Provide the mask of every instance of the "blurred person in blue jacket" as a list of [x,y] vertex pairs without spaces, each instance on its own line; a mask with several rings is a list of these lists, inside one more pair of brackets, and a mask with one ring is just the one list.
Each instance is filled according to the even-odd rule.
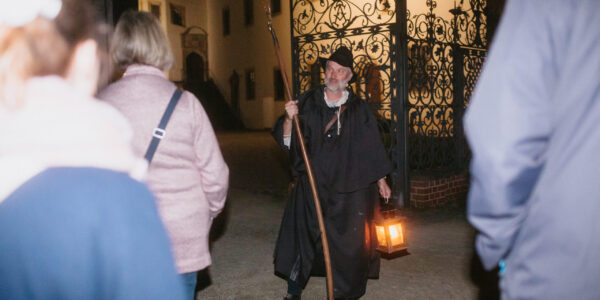
[[146,165],[143,159],[134,156],[130,142],[132,133],[128,123],[115,109],[93,98],[99,77],[98,47],[94,38],[97,31],[93,9],[87,0],[23,0],[0,2],[0,126],[3,130],[0,140],[0,299],[183,299],[183,286],[177,276],[168,238],[159,217],[153,196],[146,185],[137,180],[142,178]]
[[503,299],[600,299],[600,240],[597,235],[600,230],[600,134],[600,16],[600,0],[567,1],[563,0],[542,0],[514,1],[508,2],[465,119],[466,133],[472,150],[471,185],[468,202],[468,218],[478,231],[476,247],[484,267],[491,270],[500,264],[500,288]]

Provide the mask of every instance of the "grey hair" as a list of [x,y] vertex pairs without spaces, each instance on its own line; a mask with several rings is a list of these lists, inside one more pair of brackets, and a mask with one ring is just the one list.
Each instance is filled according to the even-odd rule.
[[169,42],[156,17],[150,13],[134,11],[126,11],[120,18],[117,24],[111,41],[110,52],[111,58],[114,64],[119,68],[123,70],[132,64],[141,64],[153,66],[162,70],[167,70],[171,68],[173,64],[173,55],[170,48]]

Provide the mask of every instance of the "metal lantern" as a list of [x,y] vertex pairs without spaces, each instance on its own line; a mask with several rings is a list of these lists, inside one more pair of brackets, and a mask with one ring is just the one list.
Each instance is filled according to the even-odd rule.
[[376,249],[383,253],[390,254],[398,252],[407,249],[406,237],[404,219],[406,219],[395,212],[398,210],[392,210],[390,211],[382,212],[383,219],[375,221],[375,226],[378,244]]

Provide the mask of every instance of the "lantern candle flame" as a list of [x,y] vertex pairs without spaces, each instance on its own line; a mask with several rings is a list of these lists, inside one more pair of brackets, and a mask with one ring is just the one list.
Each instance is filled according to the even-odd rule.
[[382,252],[389,254],[401,251],[407,249],[407,244],[405,240],[406,235],[405,233],[405,229],[403,225],[403,218],[392,213],[392,216],[384,219],[380,221],[376,221],[375,224],[378,245],[377,249]]

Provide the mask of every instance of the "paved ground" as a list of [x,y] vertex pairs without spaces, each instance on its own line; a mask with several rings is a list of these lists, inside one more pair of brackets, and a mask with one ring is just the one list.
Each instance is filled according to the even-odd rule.
[[[197,299],[282,299],[286,288],[285,281],[273,275],[272,254],[285,201],[285,195],[289,178],[286,159],[267,132],[241,132],[237,133],[220,133],[218,137],[226,160],[231,168],[231,185],[227,208],[214,225],[212,249],[213,263],[201,282],[203,286]],[[491,298],[481,294],[488,289],[480,290],[474,282],[488,280],[489,274],[482,273],[474,262],[472,244],[474,232],[464,218],[464,204],[454,204],[443,208],[431,210],[404,210],[408,219],[407,233],[409,244],[409,255],[382,261],[380,279],[369,281],[366,295],[361,299],[464,299]],[[325,279],[316,277],[310,280],[303,295],[303,299],[326,299]]]

